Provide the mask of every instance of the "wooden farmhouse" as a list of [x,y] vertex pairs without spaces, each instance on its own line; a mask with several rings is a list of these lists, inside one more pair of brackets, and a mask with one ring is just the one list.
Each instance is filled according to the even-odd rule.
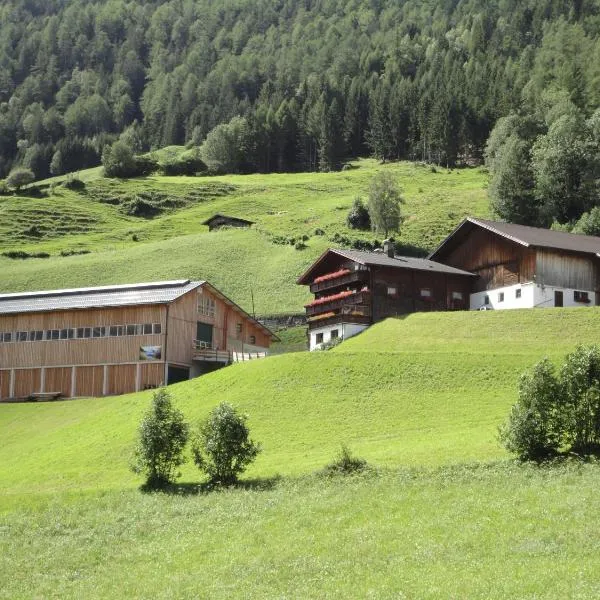
[[337,338],[344,339],[355,335],[373,323],[391,317],[418,311],[462,310],[467,308],[472,282],[476,276],[469,272],[425,259],[395,256],[392,243],[387,242],[382,253],[329,249],[297,280],[300,285],[309,285],[315,299],[305,306],[309,329],[309,349],[314,349]]
[[545,307],[578,307],[600,304],[600,238],[467,217],[429,257],[432,260],[477,274],[470,296],[469,308],[473,310],[490,308],[497,309]]
[[275,335],[207,282],[182,280],[141,284],[9,294],[0,295],[0,399],[54,396],[74,397],[122,394],[189,379],[234,361],[264,357]]
[[240,218],[228,216],[221,214],[216,214],[201,224],[207,225],[210,231],[224,227],[232,227],[243,228],[250,227],[254,222]]
[[370,325],[387,317],[421,311],[477,310],[546,307],[580,307],[600,304],[600,238],[467,217],[426,260],[394,255],[392,244],[385,243],[383,252],[360,252],[348,250],[327,250],[299,279],[297,283],[310,286],[315,299],[305,306],[309,327],[309,346],[312,350],[334,339],[351,337]]

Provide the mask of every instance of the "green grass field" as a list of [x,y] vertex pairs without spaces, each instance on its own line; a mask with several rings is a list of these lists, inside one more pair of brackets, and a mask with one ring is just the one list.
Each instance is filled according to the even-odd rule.
[[[545,355],[559,361],[580,342],[595,343],[600,335],[600,308],[470,313],[423,313],[386,321],[328,352],[288,354],[234,366],[171,388],[176,404],[193,423],[220,401],[228,400],[249,414],[252,433],[265,449],[246,475],[248,486],[222,492],[199,492],[200,474],[187,464],[175,495],[139,493],[140,480],[127,470],[138,421],[149,403],[150,393],[68,402],[0,406],[0,576],[6,583],[0,590],[1,598],[57,597],[226,597],[592,598],[600,592],[600,538],[592,524],[599,507],[600,472],[596,465],[571,464],[542,468],[514,464],[496,442],[496,431],[515,399],[518,375]],[[351,479],[325,478],[313,474],[334,457],[343,442],[377,470]],[[299,336],[291,331],[289,343]]]
[[[354,239],[376,239],[374,233],[350,231],[344,221],[355,196],[366,198],[370,178],[381,169],[393,171],[404,191],[406,220],[399,241],[429,251],[467,215],[489,216],[486,188],[488,175],[477,169],[432,172],[431,168],[410,163],[380,164],[372,160],[361,160],[351,169],[343,172],[204,177],[152,177],[127,181],[101,179],[97,170],[81,173],[87,188],[80,193],[60,187],[50,188],[48,198],[0,197],[0,253],[10,251],[47,252],[51,258],[19,260],[0,257],[0,289],[4,292],[179,278],[207,279],[243,306],[249,306],[251,286],[255,295],[258,315],[301,312],[307,293],[295,285],[295,280],[325,248],[339,245],[331,239],[338,233]],[[127,215],[127,203],[140,194],[162,199],[168,204],[164,211],[152,219]],[[227,230],[209,233],[202,222],[217,212],[246,218],[257,223],[249,230]],[[306,237],[307,248],[301,251],[281,241]],[[59,253],[84,250],[90,255],[62,257]]]

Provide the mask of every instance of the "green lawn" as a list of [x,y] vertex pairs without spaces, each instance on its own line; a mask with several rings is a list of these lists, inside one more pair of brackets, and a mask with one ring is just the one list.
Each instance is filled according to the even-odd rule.
[[[344,221],[355,195],[366,199],[369,181],[378,170],[391,170],[404,190],[406,220],[399,241],[429,251],[467,215],[489,216],[486,174],[478,169],[431,172],[431,168],[410,163],[380,164],[372,160],[360,160],[349,170],[337,173],[310,173],[207,177],[152,177],[126,181],[104,179],[91,171],[84,191],[80,193],[56,186],[47,198],[0,197],[0,253],[9,251],[46,252],[52,256],[46,259],[13,260],[0,256],[1,286],[3,292],[184,277],[207,279],[246,308],[249,304],[251,284],[258,299],[257,312],[262,314],[300,311],[307,295],[295,285],[295,280],[326,247],[339,245],[332,239],[337,233],[355,239],[375,240],[374,233],[348,230]],[[175,206],[151,219],[130,216],[124,209],[128,201],[141,194],[159,195]],[[218,211],[255,221],[251,231],[232,230],[210,233],[202,222]],[[307,236],[306,250],[295,250],[292,244],[275,243]],[[61,251],[91,251],[89,255],[61,257]]]
[[[518,375],[545,355],[559,361],[580,342],[591,343],[599,338],[600,308],[417,314],[384,322],[328,352],[287,354],[234,366],[170,388],[176,404],[193,423],[224,399],[249,413],[252,434],[265,448],[246,476],[247,486],[223,492],[198,491],[202,477],[190,464],[184,467],[177,493],[144,495],[138,489],[141,479],[129,473],[128,464],[139,420],[150,400],[149,392],[119,397],[54,403],[0,405],[0,576],[4,582],[0,598],[163,597],[226,597],[592,598],[600,591],[599,537],[592,524],[599,507],[600,472],[596,465],[575,464],[543,468],[514,464],[497,443],[496,431],[514,401]],[[313,474],[333,459],[343,442],[378,471],[349,479],[323,478]],[[291,330],[285,344],[299,338],[300,330]]]

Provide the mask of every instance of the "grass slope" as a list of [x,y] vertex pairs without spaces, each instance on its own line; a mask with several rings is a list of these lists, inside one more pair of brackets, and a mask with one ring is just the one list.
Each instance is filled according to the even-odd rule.
[[[375,234],[348,230],[344,222],[354,196],[366,197],[370,179],[378,170],[390,170],[404,190],[406,219],[400,241],[426,250],[432,248],[467,214],[488,216],[485,173],[477,169],[432,172],[430,168],[410,163],[380,165],[372,160],[362,160],[352,169],[337,173],[313,173],[204,177],[153,177],[122,182],[90,176],[85,191],[81,193],[57,187],[48,198],[0,197],[0,253],[13,250],[50,253],[50,259],[10,260],[0,256],[1,291],[15,291],[184,277],[208,279],[244,306],[248,306],[250,279],[253,283],[255,294],[265,299],[256,305],[259,314],[300,311],[307,292],[296,289],[295,279],[326,247],[339,245],[331,239],[337,234],[373,241]],[[133,198],[141,194],[167,196],[176,206],[151,219],[130,216],[121,206],[109,203]],[[256,223],[252,230],[209,233],[202,222],[217,212],[248,218]],[[307,249],[300,251],[273,241],[308,236]],[[87,250],[93,253],[85,256],[60,257],[60,251]],[[314,234],[319,228],[325,235]]]
[[[592,598],[600,594],[600,536],[591,525],[600,507],[597,492],[600,474],[596,465],[569,464],[542,469],[509,462],[494,437],[514,398],[518,374],[545,355],[558,360],[578,343],[598,340],[600,308],[470,313],[417,314],[379,324],[328,352],[289,354],[235,366],[171,388],[176,404],[194,422],[219,401],[228,399],[249,414],[253,436],[264,444],[264,451],[248,474],[246,487],[208,494],[198,489],[199,474],[187,466],[177,494],[140,494],[139,479],[128,473],[127,464],[139,419],[149,402],[149,394],[45,404],[0,405],[0,558],[1,598],[85,598],[134,597],[179,598],[365,597],[390,598]],[[310,474],[332,459],[342,441],[380,470],[351,478],[324,478]]]
[[[197,420],[222,399],[234,403],[250,414],[253,433],[266,449],[250,472],[251,476],[298,475],[317,469],[332,457],[342,442],[378,465],[441,465],[449,463],[496,459],[505,455],[496,440],[496,430],[514,400],[518,374],[545,355],[560,358],[578,343],[598,340],[600,308],[470,313],[415,314],[403,319],[391,319],[326,353],[293,353],[235,366],[171,388],[177,403],[190,420]],[[0,452],[0,479],[4,484],[6,497],[12,495],[16,501],[34,489],[38,492],[134,487],[138,480],[128,472],[128,459],[140,416],[149,403],[149,392],[126,396],[50,404],[0,405],[0,428],[3,442]],[[198,478],[190,465],[184,471],[185,480]]]

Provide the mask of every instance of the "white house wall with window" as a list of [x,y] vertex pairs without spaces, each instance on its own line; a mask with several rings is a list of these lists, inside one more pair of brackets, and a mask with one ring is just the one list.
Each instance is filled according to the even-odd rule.
[[360,324],[346,323],[338,323],[338,324],[325,327],[319,329],[311,330],[309,338],[309,350],[312,351],[320,348],[324,345],[338,338],[343,339],[347,339],[356,335],[365,330],[369,326]]

